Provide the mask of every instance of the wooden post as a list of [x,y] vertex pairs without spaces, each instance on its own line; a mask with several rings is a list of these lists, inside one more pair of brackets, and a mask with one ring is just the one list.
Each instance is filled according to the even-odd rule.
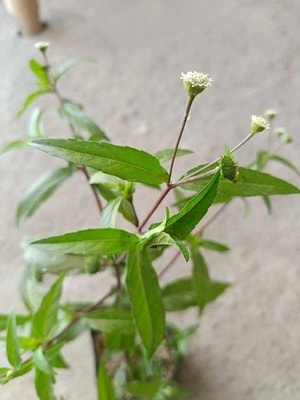
[[42,31],[44,27],[43,23],[39,20],[39,5],[38,0],[4,0],[6,7],[8,11],[14,18],[16,22],[20,29],[20,33],[25,36],[35,35]]

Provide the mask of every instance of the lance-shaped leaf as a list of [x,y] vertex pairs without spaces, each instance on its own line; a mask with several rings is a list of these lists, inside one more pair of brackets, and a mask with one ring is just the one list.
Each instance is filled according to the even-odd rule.
[[133,247],[138,243],[139,239],[136,235],[130,233],[123,230],[111,228],[106,228],[102,229],[91,229],[68,233],[62,235],[49,237],[32,242],[31,245],[42,246],[40,247],[47,251],[61,252],[71,254],[88,254],[86,255],[100,254],[104,255],[121,253]]
[[97,379],[97,399],[100,400],[114,400],[116,399],[114,390],[113,383],[106,369],[105,365],[103,361],[101,361],[99,365]]
[[73,166],[70,166],[66,168],[61,168],[54,171],[48,172],[44,174],[34,182],[31,186],[26,192],[19,204],[17,210],[17,221],[19,225],[22,222],[27,218],[34,214],[41,204],[49,198],[68,178],[73,174],[74,170]]
[[[223,178],[220,181],[217,195],[214,202],[224,202],[228,201],[234,197],[241,197],[264,196],[279,195],[296,194],[300,193],[300,189],[292,184],[286,181],[268,174],[258,171],[245,168],[239,167],[237,181],[233,183]],[[200,190],[207,182],[207,178],[191,184],[184,185],[185,189]]]
[[160,289],[156,273],[148,258],[146,250],[137,247],[129,252],[127,266],[126,285],[132,308],[133,317],[143,344],[146,350],[148,357],[151,357],[163,339],[165,332],[165,313]]
[[57,400],[57,399],[54,393],[54,378],[52,375],[46,374],[40,370],[41,369],[36,368],[35,375],[35,387],[37,395],[39,400]]
[[216,195],[220,176],[220,172],[218,171],[201,190],[201,191],[189,200],[179,212],[167,220],[165,231],[171,235],[176,237],[181,240],[185,238],[194,228],[203,217],[214,200]]
[[5,145],[5,147],[0,150],[0,158],[1,158],[11,152],[17,150],[28,148],[28,139],[23,139],[25,140],[16,140],[12,141]]
[[92,134],[95,139],[99,140],[108,140],[108,138],[105,134],[103,130],[95,123],[93,119],[86,114],[81,106],[70,101],[64,100],[62,105],[59,110],[60,115],[70,123],[77,127],[78,127]]
[[104,142],[99,143],[90,141],[54,139],[39,139],[31,142],[31,145],[49,154],[66,160],[73,163],[90,167],[108,174],[113,175],[132,182],[138,182],[150,185],[157,186],[168,180],[168,172],[160,165],[158,160],[150,154],[140,150],[131,147],[114,145],[110,143]]
[[60,276],[54,283],[49,290],[45,295],[42,300],[40,306],[37,311],[34,315],[32,325],[32,337],[36,338],[42,342],[48,339],[54,327],[57,320],[58,313],[59,307],[59,303],[62,291],[63,276]]
[[53,375],[56,373],[55,372],[45,355],[43,351],[42,347],[38,347],[34,352],[33,356],[34,362],[36,366],[40,371],[48,375]]
[[166,311],[177,311],[185,309],[193,306],[197,306],[197,301],[194,289],[193,280],[190,278],[182,278],[171,282],[167,284],[162,290],[162,294],[165,307]]
[[16,315],[12,312],[8,319],[7,324],[6,350],[7,358],[10,364],[14,367],[18,367],[21,363],[21,356],[19,344],[18,342],[17,331]]
[[88,321],[89,327],[95,330],[100,331],[106,333],[114,333],[131,334],[135,332],[135,329],[132,318],[132,315],[129,310],[122,309],[113,307],[105,307],[105,308],[85,314]]
[[37,85],[38,85],[40,89],[49,89],[51,88],[48,76],[47,69],[48,67],[41,64],[32,58],[29,62],[29,66],[34,75],[36,76],[37,80]]
[[84,57],[79,57],[75,58],[68,60],[58,67],[57,67],[53,73],[54,80],[57,81],[67,72],[72,68],[77,65],[83,62],[92,61],[94,61],[92,59]]
[[193,283],[197,302],[200,312],[202,312],[204,308],[208,303],[213,301],[225,291],[229,287],[228,283],[216,281],[211,280],[207,266],[203,257],[199,251],[196,247],[192,248],[193,272]]

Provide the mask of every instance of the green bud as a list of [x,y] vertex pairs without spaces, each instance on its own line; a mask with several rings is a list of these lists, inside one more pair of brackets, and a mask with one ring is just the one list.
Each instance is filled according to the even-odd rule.
[[190,98],[194,98],[195,97],[207,88],[207,87],[212,85],[213,79],[208,76],[210,75],[202,74],[204,73],[193,71],[195,72],[187,72],[186,74],[182,73],[180,79],[184,80],[183,81],[183,85]]
[[220,165],[222,175],[225,179],[229,180],[234,183],[236,182],[238,174],[238,166],[234,158],[231,153],[228,150],[221,156]]
[[101,268],[99,261],[99,257],[94,255],[92,255],[85,258],[85,269],[87,273],[94,274],[98,272]]
[[285,129],[286,128],[277,128],[275,132],[275,133],[280,139],[283,143],[291,143],[293,141],[292,139],[287,133]]
[[264,116],[270,120],[271,121],[276,117],[277,113],[278,112],[274,109],[269,109],[265,111]]

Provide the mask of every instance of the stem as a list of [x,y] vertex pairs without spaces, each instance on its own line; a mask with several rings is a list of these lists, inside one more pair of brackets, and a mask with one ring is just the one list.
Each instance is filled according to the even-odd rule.
[[[51,65],[47,56],[46,52],[43,52],[43,55],[45,63],[47,68],[47,72],[52,91],[56,96],[59,102],[60,106],[63,106],[64,101],[57,87],[52,70]],[[103,208],[102,205],[100,198],[96,190],[93,186],[89,184],[90,187],[92,191],[98,208],[101,214]],[[75,136],[76,138],[76,130],[73,124],[72,123],[68,123],[69,128],[74,138]],[[83,167],[79,168],[84,174],[88,181],[89,181],[89,175],[87,171],[86,167],[82,166]]]
[[163,200],[167,195],[172,188],[173,187],[169,184],[166,189],[162,192],[160,196],[151,209],[146,217],[143,221],[138,228],[138,232],[140,233],[146,224],[157,209]]
[[217,167],[204,173],[200,175],[198,175],[194,177],[188,178],[184,180],[170,184],[171,189],[172,188],[175,188],[179,186],[181,186],[185,184],[196,182],[204,178],[212,175],[218,171],[219,167]]
[[[203,171],[213,166],[221,160],[221,157],[216,158],[216,159],[205,165],[197,171],[189,176],[191,177],[195,176],[199,174]],[[236,151],[241,147],[244,145],[252,138],[253,134],[249,133],[241,142],[231,149],[229,151],[230,154],[234,153]]]
[[171,180],[174,164],[176,157],[179,145],[184,131],[191,107],[195,97],[189,97],[186,108],[184,116],[180,130],[178,136],[171,162],[169,173],[169,177],[168,184],[172,181]]

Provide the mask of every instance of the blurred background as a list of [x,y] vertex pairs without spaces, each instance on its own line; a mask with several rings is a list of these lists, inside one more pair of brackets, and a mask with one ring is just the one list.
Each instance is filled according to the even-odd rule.
[[[214,81],[214,85],[197,98],[181,146],[197,151],[197,155],[181,161],[181,167],[210,161],[245,137],[248,131],[251,114],[261,115],[268,108],[279,110],[275,125],[285,127],[295,142],[283,148],[283,155],[300,166],[300,101],[300,41],[299,29],[300,3],[292,0],[238,1],[197,0],[186,2],[180,0],[126,1],[121,0],[77,2],[66,0],[43,1],[39,2],[41,20],[47,22],[48,28],[36,36],[22,37],[17,34],[19,28],[0,0],[0,146],[27,133],[29,112],[17,120],[16,115],[26,95],[33,89],[34,81],[28,69],[28,59],[41,57],[33,46],[36,41],[45,40],[50,42],[49,57],[55,67],[71,57],[88,56],[95,61],[81,64],[59,82],[61,93],[83,104],[86,110],[116,143],[136,146],[152,152],[174,145],[186,102],[186,96],[179,78],[181,72],[195,70],[210,74]],[[297,196],[273,198],[273,214],[269,216],[261,199],[252,199],[250,216],[245,216],[243,203],[237,199],[208,231],[207,236],[227,243],[232,251],[225,256],[206,253],[214,278],[231,281],[232,287],[205,311],[201,319],[199,331],[190,344],[181,379],[191,392],[191,399],[219,400],[223,399],[276,400],[295,400],[300,394],[300,367],[299,354],[300,332],[299,308],[300,296],[300,234],[299,230],[300,202]],[[28,221],[18,228],[15,223],[15,211],[19,200],[29,184],[43,172],[61,162],[29,149],[0,159],[1,192],[0,221],[0,313],[13,309],[20,310],[21,306],[17,290],[19,277],[25,266],[20,243],[25,235],[40,236],[98,225],[97,211],[84,185],[78,190],[82,178],[76,175]],[[74,367],[58,376],[58,392],[67,400],[94,400],[92,363],[88,337],[84,336],[66,350],[65,356]],[[106,283],[94,277],[68,279],[65,296],[71,299],[79,295],[83,299],[98,298]],[[36,398],[27,375],[0,388],[1,400]],[[41,107],[50,107],[45,116],[46,133],[55,136],[68,135],[67,126],[56,117],[56,99],[46,98],[40,102]],[[236,155],[242,165],[253,159],[256,149],[267,146],[267,138],[262,132]],[[269,171],[299,186],[299,177],[282,166],[274,164]],[[195,314],[178,316],[186,324],[195,320]],[[186,266],[180,261],[172,273],[181,273]],[[150,201],[141,195],[141,202]]]

